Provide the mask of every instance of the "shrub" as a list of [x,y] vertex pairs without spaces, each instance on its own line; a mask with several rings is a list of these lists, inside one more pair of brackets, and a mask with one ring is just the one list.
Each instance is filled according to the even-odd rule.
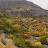
[[31,48],[34,48],[34,43],[31,41],[26,41],[27,46]]
[[48,32],[46,32],[46,36],[48,36]]
[[0,48],[2,48],[2,45],[0,43]]
[[47,40],[47,46],[48,44],[48,38]]
[[46,36],[43,36],[39,39],[38,40],[43,44],[47,44],[47,41]]
[[46,35],[47,28],[45,26],[42,34],[45,35]]
[[15,24],[14,26],[15,28],[19,28],[21,27],[17,24]]
[[0,29],[3,29],[5,33],[8,33],[8,28],[2,25],[1,27],[0,25]]
[[0,24],[2,22],[1,18],[0,20]]
[[9,32],[12,34],[16,32],[16,29],[13,27],[11,27]]
[[26,38],[30,38],[30,35],[28,34],[21,34],[22,37]]
[[10,33],[9,38],[13,38],[13,35],[11,34]]
[[33,43],[32,41],[27,41],[27,45],[31,48],[42,48],[44,46],[40,43],[42,42],[37,42]]
[[38,48],[42,48],[43,47],[41,43],[42,42],[36,42],[35,44],[35,48],[37,47]]
[[31,46],[35,44],[30,40],[31,41],[26,41],[27,44]]
[[2,15],[4,14],[0,13],[0,18],[4,16]]
[[20,37],[18,39],[17,37],[15,41],[14,39],[14,44],[21,48],[28,48],[24,39],[25,38]]
[[41,36],[41,32],[35,32],[35,36],[37,37]]
[[41,32],[33,32],[32,35],[33,36],[37,37],[41,36]]

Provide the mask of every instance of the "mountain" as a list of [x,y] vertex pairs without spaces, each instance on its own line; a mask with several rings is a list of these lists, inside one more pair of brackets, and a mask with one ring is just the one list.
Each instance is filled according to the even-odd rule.
[[19,10],[16,12],[13,11],[12,13],[11,11],[6,13],[12,16],[19,16],[17,15],[22,16],[48,16],[48,11],[47,11],[43,9],[39,6],[35,4],[32,2],[31,2],[24,0],[0,0],[0,9],[5,10]]

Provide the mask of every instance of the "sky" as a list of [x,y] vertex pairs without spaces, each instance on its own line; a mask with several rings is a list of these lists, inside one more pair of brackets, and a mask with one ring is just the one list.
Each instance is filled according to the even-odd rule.
[[31,1],[36,4],[40,6],[44,9],[48,10],[48,0],[28,0],[26,1]]

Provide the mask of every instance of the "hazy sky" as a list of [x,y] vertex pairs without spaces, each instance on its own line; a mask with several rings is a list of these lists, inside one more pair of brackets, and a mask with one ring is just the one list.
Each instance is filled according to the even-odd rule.
[[26,1],[31,1],[40,6],[43,8],[48,10],[48,0],[28,0]]

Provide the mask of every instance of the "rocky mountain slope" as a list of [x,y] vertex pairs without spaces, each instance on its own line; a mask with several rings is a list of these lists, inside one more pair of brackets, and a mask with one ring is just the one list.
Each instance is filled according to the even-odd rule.
[[[18,10],[18,13],[14,13],[13,11],[13,15],[10,11],[10,15],[16,16],[17,15],[24,16],[48,16],[48,12],[40,7],[40,6],[37,5],[32,2],[31,2],[24,0],[0,0],[0,9],[9,10]],[[15,14],[16,14],[16,15],[15,15]]]
[[48,11],[47,11],[43,9],[39,6],[35,4],[32,2],[31,2],[24,0],[0,0],[0,48],[48,48]]

